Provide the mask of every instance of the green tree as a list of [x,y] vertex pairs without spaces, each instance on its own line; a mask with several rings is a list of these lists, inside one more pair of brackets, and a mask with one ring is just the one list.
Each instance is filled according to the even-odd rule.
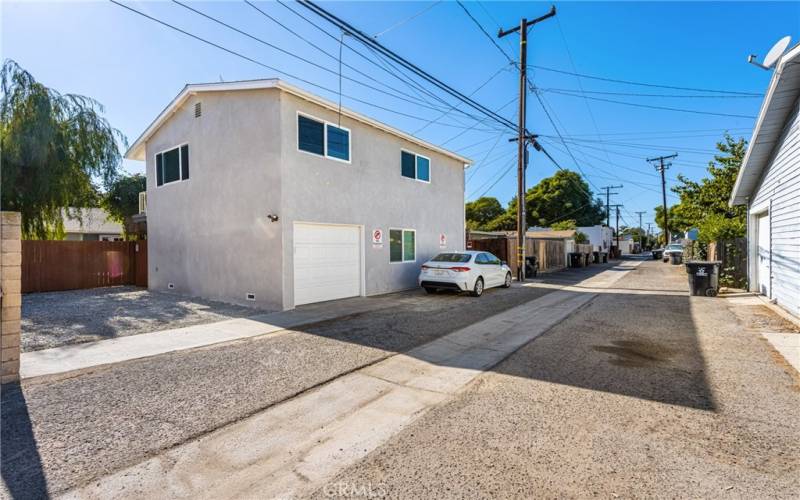
[[125,144],[125,137],[102,117],[103,107],[97,101],[84,96],[60,93],[41,84],[13,60],[5,60],[0,71],[0,146],[2,153],[0,164],[2,210],[21,211],[23,236],[44,238],[63,231],[62,208],[96,206],[100,200],[98,187],[109,188],[116,178],[121,160],[117,140]]
[[[718,152],[709,163],[707,170],[710,175],[697,182],[689,180],[681,174],[677,175],[680,183],[671,190],[679,195],[679,203],[669,208],[669,219],[670,231],[681,233],[691,228],[698,228],[701,241],[713,241],[717,239],[741,237],[745,235],[745,220],[746,206],[728,206],[728,202],[747,148],[747,142],[742,138],[736,140],[727,133],[723,140],[716,145]],[[662,207],[655,208],[657,225],[663,230],[664,220]]]
[[483,197],[465,204],[465,214],[468,229],[477,230],[488,230],[489,223],[504,213],[504,209],[498,200],[493,197]]
[[114,181],[105,195],[103,202],[103,206],[113,219],[121,223],[125,223],[127,218],[138,213],[139,209],[138,204],[138,196],[140,192],[145,191],[146,187],[146,178],[140,174],[131,175],[120,177]]
[[594,198],[587,184],[578,173],[567,170],[559,170],[553,176],[543,179],[535,186],[529,189],[526,194],[526,203],[527,221],[529,226],[548,226],[567,217],[575,221],[576,226],[590,226],[598,224],[604,219],[605,212],[601,200]]

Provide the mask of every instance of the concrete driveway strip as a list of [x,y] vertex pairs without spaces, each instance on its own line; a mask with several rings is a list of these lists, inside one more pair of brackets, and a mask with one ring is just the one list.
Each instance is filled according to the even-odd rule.
[[491,317],[416,348],[337,379],[286,402],[165,452],[160,455],[65,493],[62,497],[75,499],[164,497],[177,498],[292,498],[317,489],[343,469],[355,463],[399,432],[434,406],[451,398],[472,380],[591,301],[597,295],[584,292],[558,291]]

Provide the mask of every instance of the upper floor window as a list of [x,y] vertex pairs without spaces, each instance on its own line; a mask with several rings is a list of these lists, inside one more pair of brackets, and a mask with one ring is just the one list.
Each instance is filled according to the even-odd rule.
[[350,162],[350,130],[345,128],[298,114],[298,150],[347,162]]
[[426,157],[406,151],[401,151],[401,175],[408,178],[419,180],[425,182],[430,182],[430,159]]
[[189,179],[189,152],[188,143],[184,145],[156,154],[156,174],[157,186],[159,186],[170,183]]

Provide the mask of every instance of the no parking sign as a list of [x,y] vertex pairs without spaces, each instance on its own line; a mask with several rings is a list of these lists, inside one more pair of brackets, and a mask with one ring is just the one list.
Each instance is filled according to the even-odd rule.
[[372,240],[373,248],[377,249],[382,248],[383,242],[383,238],[384,238],[382,229],[377,228],[372,231]]

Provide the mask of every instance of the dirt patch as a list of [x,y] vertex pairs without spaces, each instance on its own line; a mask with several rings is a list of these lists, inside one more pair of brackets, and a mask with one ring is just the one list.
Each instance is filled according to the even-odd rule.
[[741,306],[733,310],[742,321],[745,327],[751,330],[778,333],[796,333],[800,334],[800,329],[794,324],[772,311],[769,307],[762,305],[756,305],[752,306]]
[[672,351],[663,346],[654,343],[636,340],[616,340],[611,342],[612,345],[598,345],[592,346],[593,350],[614,355],[615,357],[609,360],[610,363],[618,366],[629,367],[644,367],[668,361],[672,354]]

